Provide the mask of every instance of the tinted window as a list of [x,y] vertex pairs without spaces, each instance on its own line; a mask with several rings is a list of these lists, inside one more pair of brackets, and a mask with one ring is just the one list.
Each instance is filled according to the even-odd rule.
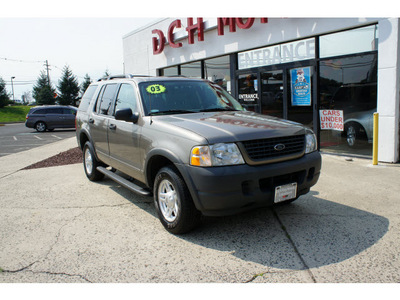
[[88,87],[83,96],[80,103],[79,110],[81,110],[86,111],[88,108],[95,92],[96,91],[98,86],[96,85],[92,85]]
[[48,108],[47,110],[46,108],[46,113],[49,114],[63,114],[63,112],[62,108]]
[[117,84],[108,84],[106,86],[103,94],[101,100],[99,113],[101,114],[105,114],[105,115],[109,113],[109,110],[111,106],[113,98],[115,94],[117,88]]
[[35,110],[32,112],[30,113],[35,114],[44,114],[45,113],[45,109],[39,109]]
[[136,91],[134,87],[132,85],[128,84],[122,84],[119,91],[117,98],[116,104],[115,111],[122,109],[129,108],[134,112],[136,111]]
[[97,98],[94,110],[95,111],[98,113],[99,113],[101,101],[103,94],[104,94],[105,86],[102,86],[98,96],[97,97]]
[[[320,124],[321,129],[320,140],[321,148],[325,151],[368,155],[372,155],[372,139],[373,125],[372,118],[377,106],[377,53],[339,58],[320,61],[320,109],[333,110],[342,111],[344,124],[343,132],[332,130],[322,122]],[[321,120],[325,119],[321,116]]]
[[71,114],[75,115],[76,114],[76,110],[68,108],[63,108],[63,114]]

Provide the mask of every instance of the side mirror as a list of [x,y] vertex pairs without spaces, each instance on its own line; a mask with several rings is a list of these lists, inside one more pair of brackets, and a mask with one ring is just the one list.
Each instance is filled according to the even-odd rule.
[[120,120],[128,122],[137,123],[137,122],[139,118],[139,114],[138,112],[132,113],[132,110],[129,108],[124,108],[126,109],[121,109],[116,111],[115,115],[115,119],[118,120]]

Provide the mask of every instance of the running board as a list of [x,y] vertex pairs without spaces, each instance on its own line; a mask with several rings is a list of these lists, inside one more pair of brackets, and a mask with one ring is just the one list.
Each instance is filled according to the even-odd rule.
[[150,191],[139,186],[110,171],[103,167],[99,166],[98,168],[97,166],[97,170],[116,182],[128,189],[132,191],[141,195],[148,196],[152,195]]

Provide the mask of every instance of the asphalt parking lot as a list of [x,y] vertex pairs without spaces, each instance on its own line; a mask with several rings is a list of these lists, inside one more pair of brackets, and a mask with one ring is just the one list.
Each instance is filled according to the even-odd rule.
[[[373,167],[370,161],[359,159],[347,161],[342,157],[324,155],[321,179],[311,192],[290,205],[262,209],[234,216],[219,218],[204,218],[201,227],[187,235],[175,236],[165,231],[157,218],[151,198],[138,196],[110,180],[94,183],[87,180],[80,164],[39,169],[18,171],[20,166],[31,162],[23,159],[35,157],[34,153],[39,149],[27,151],[0,158],[0,163],[10,165],[0,177],[1,198],[0,203],[0,282],[65,282],[84,283],[88,282],[167,283],[173,282],[200,283],[341,283],[400,282],[400,200],[400,165],[381,165]],[[46,146],[49,154],[77,146],[73,138]]]
[[37,147],[75,136],[75,129],[56,129],[51,132],[47,131],[43,133],[39,133],[34,129],[25,127],[24,123],[16,123],[14,124],[7,124],[0,126],[0,157],[28,150]]

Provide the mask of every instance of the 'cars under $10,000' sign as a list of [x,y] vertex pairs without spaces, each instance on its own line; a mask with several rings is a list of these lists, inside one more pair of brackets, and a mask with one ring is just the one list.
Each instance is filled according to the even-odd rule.
[[343,131],[344,129],[344,124],[343,111],[341,110],[320,110],[320,122],[321,130],[332,130]]

